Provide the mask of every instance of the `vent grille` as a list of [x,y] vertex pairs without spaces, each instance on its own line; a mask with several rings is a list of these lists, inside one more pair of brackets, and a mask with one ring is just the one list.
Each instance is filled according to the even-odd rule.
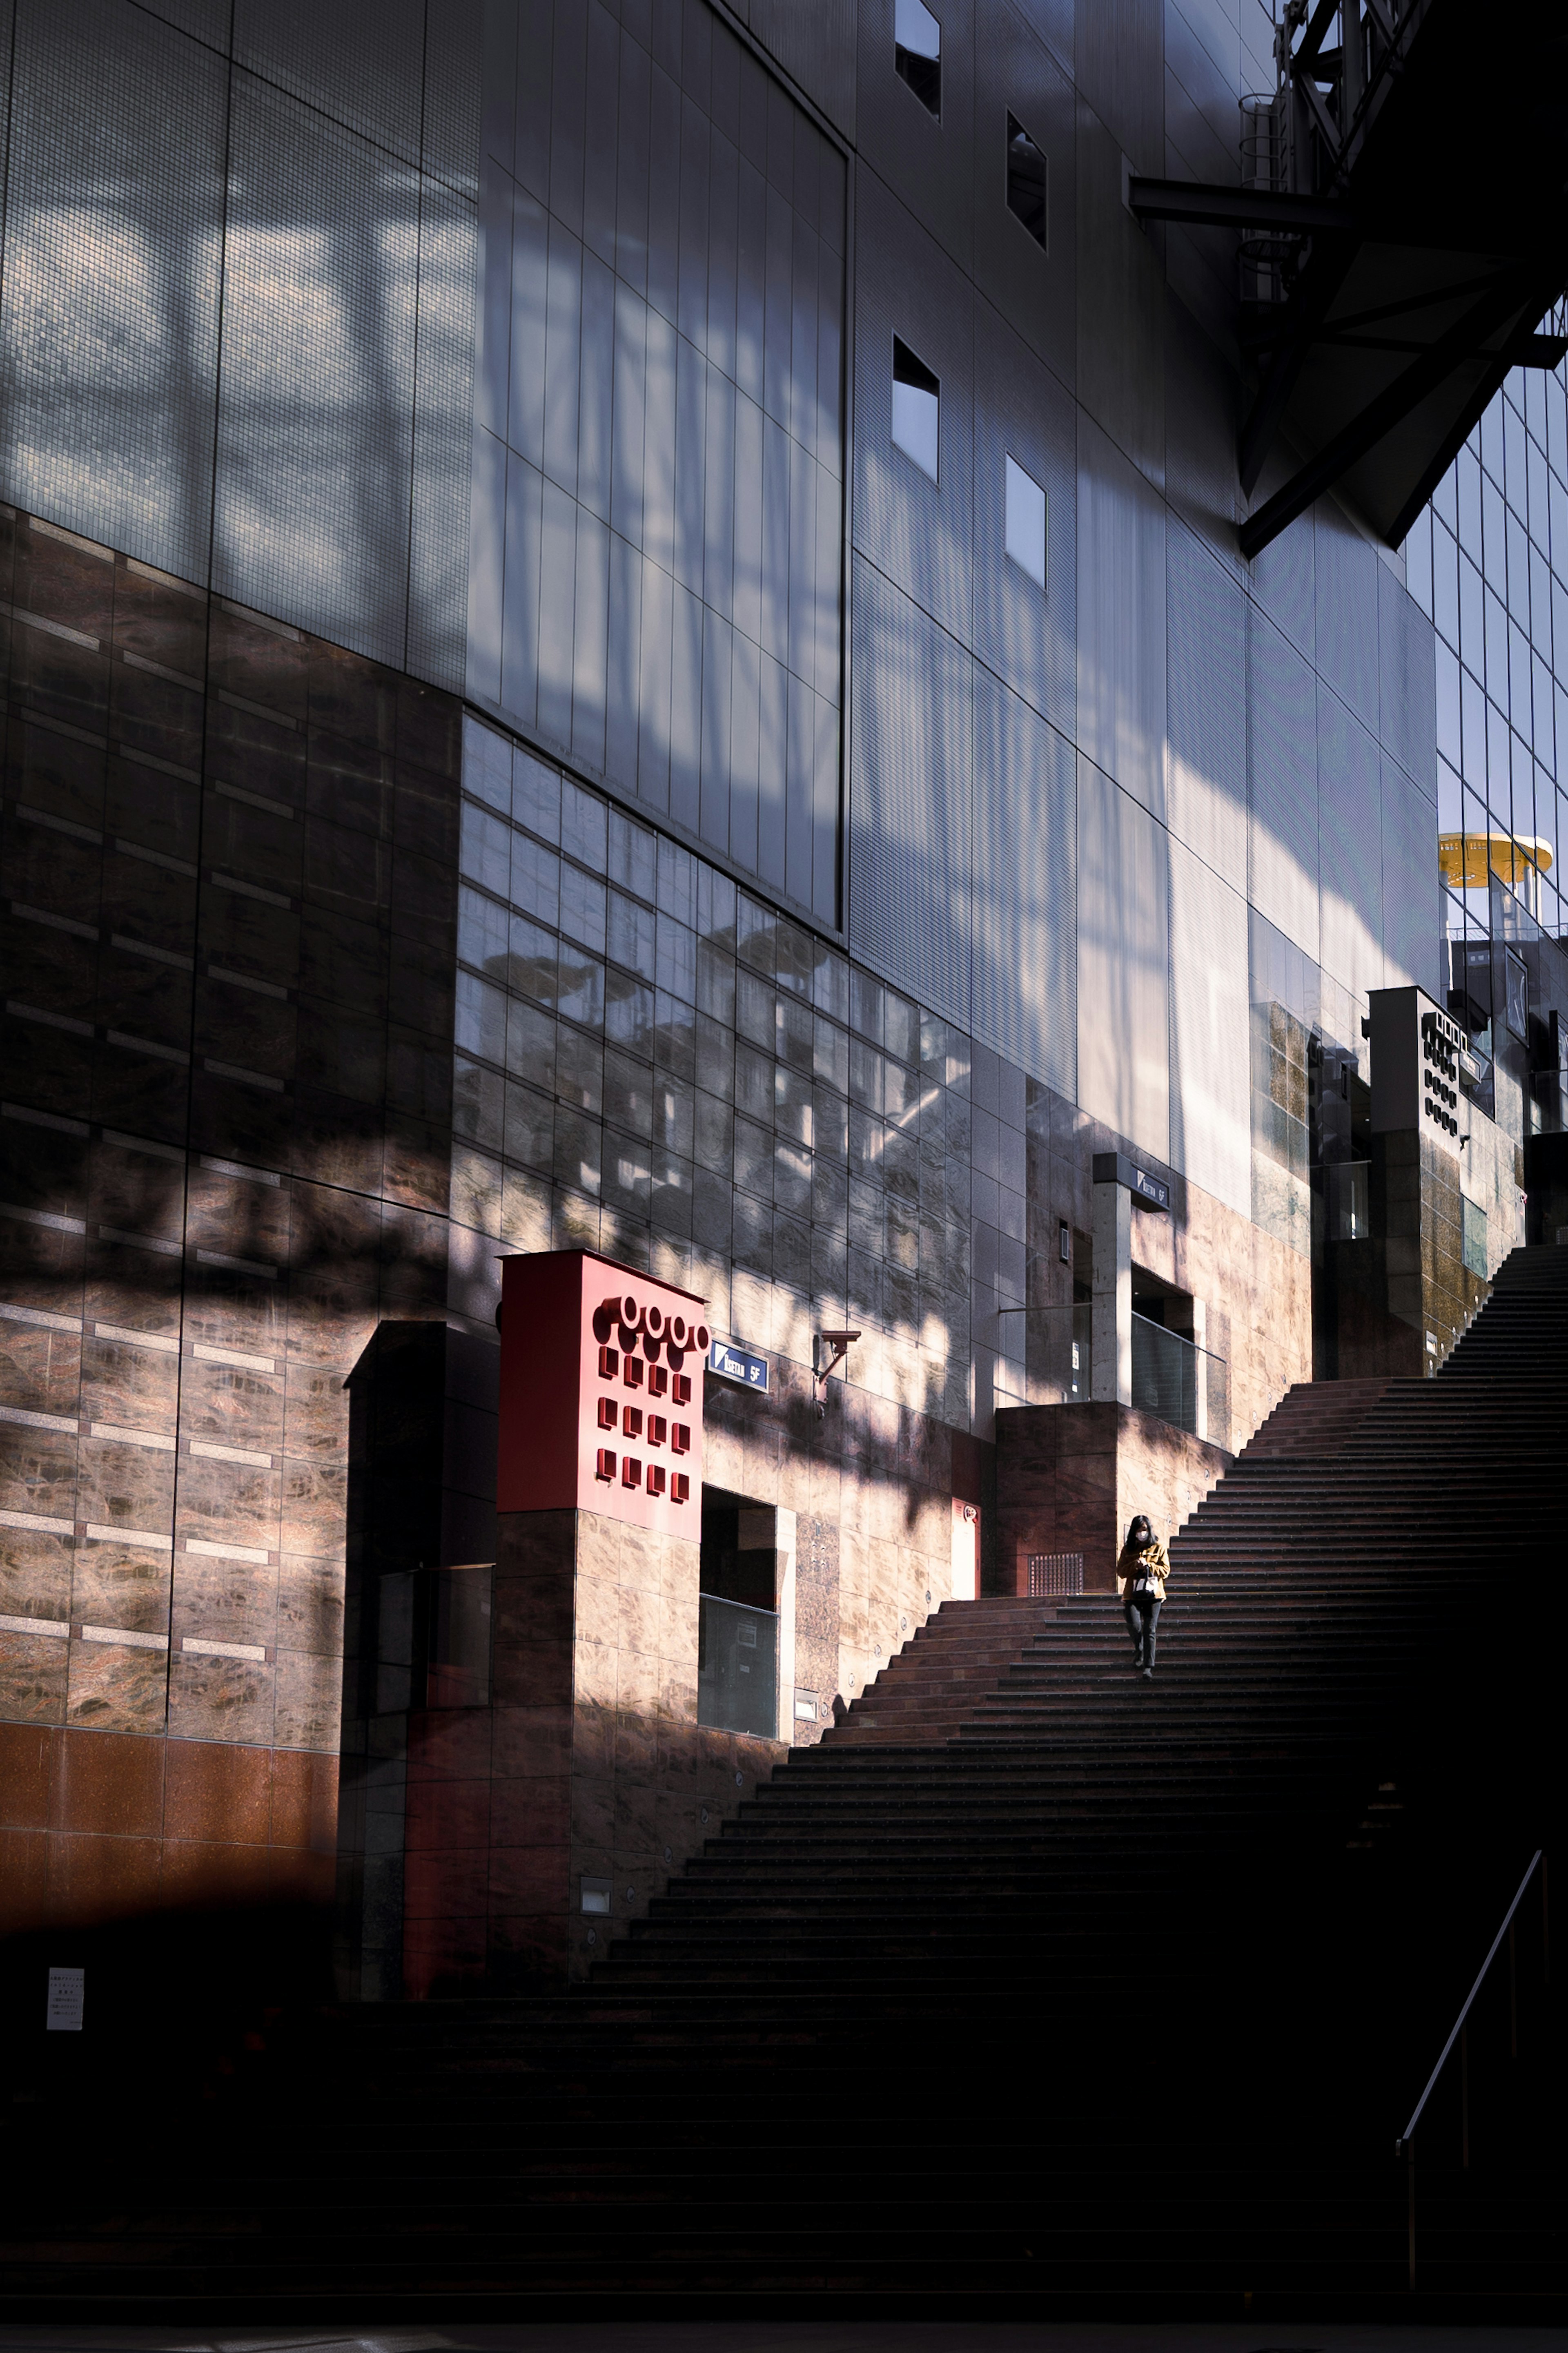
[[1083,1555],[1079,1552],[1031,1555],[1027,1556],[1028,1598],[1057,1598],[1081,1595],[1083,1591]]

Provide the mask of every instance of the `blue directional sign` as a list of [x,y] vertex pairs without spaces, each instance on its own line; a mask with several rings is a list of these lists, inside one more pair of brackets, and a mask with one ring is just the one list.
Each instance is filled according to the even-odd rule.
[[711,1342],[708,1361],[708,1371],[763,1394],[770,1392],[768,1360],[763,1356],[715,1337]]

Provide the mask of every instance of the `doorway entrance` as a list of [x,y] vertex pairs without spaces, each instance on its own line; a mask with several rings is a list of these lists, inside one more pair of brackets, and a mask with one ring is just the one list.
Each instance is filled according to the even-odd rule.
[[772,1738],[778,1737],[780,1625],[779,1560],[775,1512],[732,1493],[704,1485],[700,1541],[698,1723]]

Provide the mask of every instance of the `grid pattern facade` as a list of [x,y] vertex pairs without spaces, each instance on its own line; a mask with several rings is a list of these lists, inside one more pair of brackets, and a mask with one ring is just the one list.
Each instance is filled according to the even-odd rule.
[[[514,1250],[591,1247],[706,1296],[711,1324],[807,1363],[816,1323],[864,1328],[857,1383],[936,1416],[968,1419],[972,1123],[968,1041],[743,890],[721,871],[492,731],[470,722],[465,755],[454,1095],[453,1219]],[[1022,1193],[1024,1101],[1020,1076],[1014,1114],[1014,1183]],[[480,1311],[495,1281],[482,1249],[475,1252]]]
[[[1516,888],[1531,916],[1552,937],[1568,928],[1559,854],[1564,836],[1565,797],[1560,787],[1559,749],[1568,739],[1568,371],[1562,363],[1554,371],[1515,370],[1487,410],[1408,538],[1405,554],[1412,593],[1432,618],[1437,638],[1438,819],[1441,829],[1543,846],[1535,874],[1520,876]],[[1451,942],[1490,942],[1492,894],[1483,886],[1446,892],[1443,925]]]
[[[92,1731],[121,1741],[80,1772],[121,1777],[128,1810],[112,1841],[61,1847],[47,1864],[57,1910],[87,1916],[126,1871],[173,1903],[241,1885],[321,1899],[331,1883],[349,1474],[349,1377],[379,1328],[444,1311],[459,707],[438,692],[47,522],[0,509],[0,661],[6,688],[0,1131],[0,1723],[48,1741]],[[7,1917],[43,1901],[18,1860]]]

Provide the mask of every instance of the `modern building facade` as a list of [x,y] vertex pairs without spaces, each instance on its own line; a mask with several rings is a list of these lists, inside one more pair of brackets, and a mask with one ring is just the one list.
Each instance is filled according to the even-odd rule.
[[[9,1923],[69,1928],[223,1899],[335,1905],[343,1989],[366,1996],[576,1968],[791,1739],[814,1739],[942,1599],[1103,1577],[1132,1504],[1176,1523],[1294,1380],[1436,1363],[1523,1228],[1526,1135],[1553,1122],[1560,909],[1535,842],[1555,848],[1564,400],[1562,365],[1510,383],[1404,553],[1326,494],[1248,562],[1237,532],[1289,468],[1240,491],[1235,233],[1136,217],[1131,175],[1239,185],[1238,101],[1277,83],[1275,28],[1255,0],[1128,5],[536,0],[262,8],[244,0],[8,0],[0,379],[6,682],[0,1738]],[[662,1550],[586,1510],[549,1536],[495,1509],[500,1260],[578,1250],[695,1297],[711,1331],[700,1534]],[[1373,996],[1405,989],[1462,1021],[1468,1158],[1377,1116]],[[1507,837],[1462,897],[1444,896],[1439,834]],[[1522,1038],[1508,1026],[1509,953],[1526,973]]]

